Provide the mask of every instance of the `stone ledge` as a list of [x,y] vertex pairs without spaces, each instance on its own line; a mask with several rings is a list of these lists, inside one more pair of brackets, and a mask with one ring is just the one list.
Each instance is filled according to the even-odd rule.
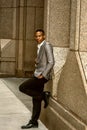
[[49,122],[48,120],[49,126],[49,130],[54,130],[52,129],[57,130],[78,130],[76,129],[67,121],[60,115],[51,107],[49,109],[48,117],[50,117]]
[[[68,110],[67,110],[61,105],[51,98],[50,101],[50,109],[54,109],[52,110],[55,111],[57,114],[58,112],[58,114],[61,118],[63,122],[66,122],[63,120],[67,120],[65,121],[68,122],[72,127],[72,130],[73,130],[74,127],[76,130],[87,130],[87,125],[83,122],[82,121],[82,120],[73,113]],[[59,118],[59,117],[58,116],[58,118]],[[66,125],[67,125],[67,124],[66,123]]]

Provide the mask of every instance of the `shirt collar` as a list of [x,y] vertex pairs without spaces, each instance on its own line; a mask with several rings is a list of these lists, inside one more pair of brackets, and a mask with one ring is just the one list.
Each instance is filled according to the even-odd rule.
[[45,40],[43,41],[39,44],[36,46],[39,48],[42,46]]

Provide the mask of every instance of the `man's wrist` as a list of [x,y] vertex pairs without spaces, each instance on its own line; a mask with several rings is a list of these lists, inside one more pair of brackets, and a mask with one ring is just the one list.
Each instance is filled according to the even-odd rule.
[[37,77],[39,78],[43,78],[43,75],[42,74]]

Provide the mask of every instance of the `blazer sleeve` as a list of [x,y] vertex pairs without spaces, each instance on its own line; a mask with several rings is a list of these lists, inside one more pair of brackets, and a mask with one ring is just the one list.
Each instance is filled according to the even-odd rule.
[[51,68],[52,69],[54,65],[54,61],[53,48],[51,44],[47,43],[45,46],[45,50],[46,54],[47,58],[46,56],[47,60],[47,65],[43,73],[42,74],[45,78],[47,74],[51,72]]

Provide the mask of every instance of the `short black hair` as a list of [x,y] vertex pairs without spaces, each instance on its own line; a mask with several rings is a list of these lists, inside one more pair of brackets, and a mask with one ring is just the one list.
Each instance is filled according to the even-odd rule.
[[43,29],[38,29],[34,32],[36,33],[37,32],[42,32],[44,36],[45,34],[45,33]]

